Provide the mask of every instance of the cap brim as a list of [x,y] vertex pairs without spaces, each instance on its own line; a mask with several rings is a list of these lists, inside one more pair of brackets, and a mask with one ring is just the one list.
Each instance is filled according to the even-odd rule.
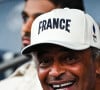
[[21,53],[24,54],[28,54],[32,52],[36,51],[42,48],[43,45],[44,47],[48,44],[56,45],[67,48],[74,50],[83,50],[89,48],[90,46],[91,45],[87,44],[79,43],[81,44],[77,43],[63,42],[59,41],[61,42],[57,41],[46,41],[42,42],[38,42],[33,44],[34,45],[29,45],[22,49]]

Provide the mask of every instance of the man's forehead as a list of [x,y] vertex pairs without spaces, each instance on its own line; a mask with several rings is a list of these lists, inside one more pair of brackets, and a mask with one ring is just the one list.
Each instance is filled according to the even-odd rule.
[[[49,0],[28,0],[25,4],[25,8],[28,8],[26,7],[33,9],[36,8],[35,9],[39,8],[43,9],[44,8],[45,9],[53,7],[55,7],[55,5],[53,4],[54,3]],[[33,7],[34,7],[34,8],[33,8]]]
[[55,8],[54,4],[48,0],[28,0],[25,4],[24,10],[25,12],[30,14],[30,15],[38,13],[44,13],[49,11]]

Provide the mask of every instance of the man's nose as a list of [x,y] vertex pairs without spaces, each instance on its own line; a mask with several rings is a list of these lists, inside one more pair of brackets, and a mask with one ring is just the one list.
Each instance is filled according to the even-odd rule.
[[52,76],[57,77],[64,74],[66,70],[65,69],[62,65],[58,64],[54,65],[53,65],[50,70],[49,75]]

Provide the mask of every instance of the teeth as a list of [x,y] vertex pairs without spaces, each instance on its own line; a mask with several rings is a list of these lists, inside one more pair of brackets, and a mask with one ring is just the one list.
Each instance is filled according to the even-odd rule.
[[53,88],[59,88],[61,86],[59,85],[53,85]]
[[72,82],[67,83],[61,84],[61,87],[67,86],[72,84]]
[[[53,85],[53,88],[61,88],[65,86],[68,86],[72,84],[72,82],[70,82],[66,83],[57,85]],[[58,90],[63,90],[61,89],[55,89]]]

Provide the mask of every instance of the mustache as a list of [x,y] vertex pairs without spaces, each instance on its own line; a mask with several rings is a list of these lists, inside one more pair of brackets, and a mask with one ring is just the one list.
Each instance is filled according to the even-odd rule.
[[22,41],[25,37],[30,38],[30,32],[24,32],[26,33],[22,36]]
[[30,32],[25,32],[24,36],[30,37]]
[[67,72],[68,73],[61,74],[58,76],[48,76],[46,81],[50,83],[50,82],[59,81],[65,81],[78,80],[78,76],[75,75],[71,73]]

